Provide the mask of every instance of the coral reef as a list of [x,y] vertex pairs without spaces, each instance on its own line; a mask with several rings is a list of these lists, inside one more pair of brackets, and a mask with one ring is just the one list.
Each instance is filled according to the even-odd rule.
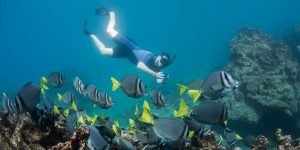
[[265,137],[261,135],[257,137],[255,141],[254,146],[250,149],[253,150],[269,150],[267,149],[271,146],[271,142]]
[[282,129],[277,129],[275,133],[275,140],[277,145],[277,149],[280,150],[296,150],[300,149],[300,140],[299,138],[295,140],[292,139],[291,135],[283,135],[282,133]]
[[47,149],[48,147],[57,143],[60,141],[65,141],[63,140],[67,138],[67,133],[65,129],[66,128],[61,127],[60,128],[58,124],[57,125],[54,129],[49,131],[50,132],[42,132],[34,121],[31,119],[29,114],[25,113],[17,115],[12,115],[6,116],[2,113],[0,113],[0,144],[2,147],[2,149]]
[[86,144],[89,137],[89,128],[87,127],[83,127],[76,129],[73,134],[73,135],[67,142],[63,143],[59,143],[55,146],[52,147],[51,150],[67,150],[76,149],[81,150],[85,149]]
[[229,117],[234,120],[241,120],[252,123],[258,123],[267,111],[272,110],[278,110],[282,113],[285,113],[291,116],[298,112],[298,101],[300,98],[300,71],[298,63],[294,61],[291,56],[291,51],[287,44],[282,41],[273,40],[271,36],[255,28],[247,27],[241,30],[231,43],[231,57],[229,62],[224,69],[231,73],[234,77],[238,79],[241,84],[234,94],[223,99],[228,105]]

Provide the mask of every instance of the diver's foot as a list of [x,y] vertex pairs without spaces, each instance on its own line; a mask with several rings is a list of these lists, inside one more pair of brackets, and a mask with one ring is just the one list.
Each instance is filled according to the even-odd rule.
[[85,28],[83,28],[83,33],[88,36],[90,36],[92,33]]
[[109,16],[109,14],[110,10],[101,6],[99,7],[95,10],[95,14],[98,15],[105,16]]

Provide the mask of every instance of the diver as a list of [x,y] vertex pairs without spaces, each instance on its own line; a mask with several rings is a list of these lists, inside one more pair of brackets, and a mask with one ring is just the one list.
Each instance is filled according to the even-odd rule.
[[137,66],[137,68],[147,73],[156,78],[157,83],[162,83],[166,81],[169,77],[168,75],[163,73],[162,69],[168,67],[173,62],[176,57],[176,55],[171,59],[169,53],[163,53],[156,55],[149,51],[147,51],[141,48],[132,40],[115,30],[115,14],[114,12],[100,6],[95,12],[96,15],[104,16],[108,16],[110,17],[108,25],[106,31],[108,34],[116,44],[117,46],[113,48],[106,47],[100,39],[94,34],[90,32],[86,29],[86,21],[83,30],[86,35],[87,35],[92,39],[100,53],[103,55],[108,56],[115,58],[127,58],[129,61]]

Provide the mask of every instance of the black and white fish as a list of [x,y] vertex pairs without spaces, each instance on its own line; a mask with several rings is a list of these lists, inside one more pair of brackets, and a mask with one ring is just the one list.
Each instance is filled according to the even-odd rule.
[[159,90],[153,89],[150,93],[151,98],[155,106],[159,108],[160,107],[164,106],[165,104],[165,96],[163,95],[162,94]]
[[84,96],[86,95],[85,85],[84,84],[80,78],[79,77],[75,77],[74,81],[73,79],[73,84],[76,91],[80,94]]
[[14,102],[9,100],[9,99],[5,93],[3,93],[2,103],[3,111],[4,114],[8,114],[17,113],[17,110]]
[[202,103],[194,107],[190,115],[193,118],[197,121],[201,123],[212,124],[219,124],[224,127],[227,125],[227,109],[226,105],[222,103],[212,102],[204,102],[206,103]]
[[54,87],[61,87],[65,85],[66,83],[66,79],[64,75],[62,73],[58,72],[54,72],[50,74],[47,79],[48,80],[48,84],[49,84]]
[[239,84],[238,81],[234,80],[233,79],[231,75],[224,71],[218,71],[209,75],[203,82],[201,86],[202,93],[200,98],[212,100],[218,99],[223,97],[237,88]]
[[76,97],[75,93],[74,93],[70,91],[66,92],[65,92],[62,97],[63,101],[67,104],[69,104],[73,101],[76,101]]
[[105,92],[101,92],[101,94],[95,85],[88,85],[86,89],[86,92],[89,99],[95,104],[100,106],[101,108],[106,109],[112,106],[113,105],[112,100],[112,98],[108,95],[109,94]]
[[20,89],[17,94],[15,98],[16,107],[19,113],[24,111],[29,112],[33,111],[34,107],[40,102],[41,89],[39,86],[32,84],[34,83],[29,82]]
[[120,81],[122,82],[118,82],[115,78],[111,77],[111,78],[113,85],[112,90],[114,91],[121,87],[122,90],[127,96],[135,98],[139,98],[147,95],[146,87],[145,85],[139,77],[135,75],[127,75]]

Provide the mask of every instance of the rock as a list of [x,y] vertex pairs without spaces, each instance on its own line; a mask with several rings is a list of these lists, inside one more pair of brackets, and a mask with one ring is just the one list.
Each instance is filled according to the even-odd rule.
[[300,48],[299,50],[300,42],[300,25],[298,24],[296,24],[291,31],[287,32],[285,39],[285,40],[289,46],[292,50],[294,57],[299,63],[300,61]]
[[67,137],[67,133],[65,128],[57,128],[57,126],[52,130],[49,132],[42,132],[35,122],[31,119],[30,115],[26,113],[24,113],[17,115],[14,114],[6,116],[2,113],[0,111],[0,144],[2,149],[47,149],[48,147],[58,143],[58,141],[65,141],[66,137]]
[[267,149],[271,146],[271,142],[265,137],[261,135],[257,137],[255,143],[254,142],[254,147],[250,149],[253,150],[269,150]]
[[255,28],[247,27],[240,31],[236,37],[232,40],[230,51],[231,55],[229,63],[225,66],[225,70],[227,71],[240,81],[240,85],[233,95],[224,98],[228,104],[229,118],[235,120],[242,120],[251,123],[258,123],[260,118],[262,118],[267,111],[276,109],[283,113],[285,113],[291,116],[298,112],[298,101],[300,98],[300,71],[298,63],[294,61],[291,56],[291,51],[285,42],[273,40],[271,36]]
[[59,143],[55,146],[52,147],[51,150],[72,150],[70,149],[84,150],[86,146],[87,141],[89,137],[89,128],[87,127],[83,127],[76,129],[73,134],[73,135],[67,142],[63,143]]

